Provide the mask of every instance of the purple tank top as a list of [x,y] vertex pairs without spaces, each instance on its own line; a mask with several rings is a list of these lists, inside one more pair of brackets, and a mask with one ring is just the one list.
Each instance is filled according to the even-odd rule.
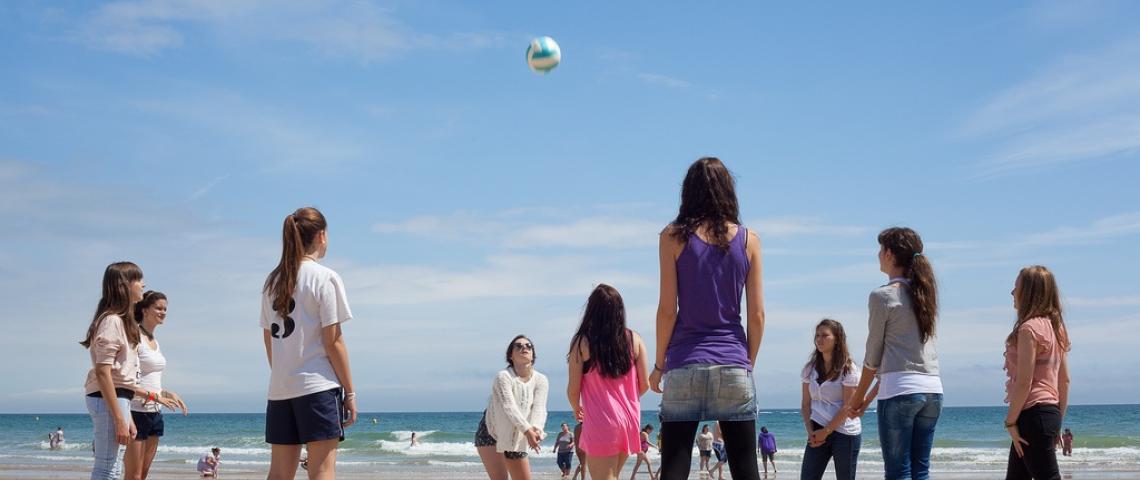
[[741,302],[750,265],[745,248],[747,230],[741,226],[725,251],[707,243],[694,234],[690,236],[676,262],[678,303],[678,315],[666,354],[665,371],[692,364],[730,365],[743,367],[751,371],[751,364],[748,358],[746,337],[741,315]]

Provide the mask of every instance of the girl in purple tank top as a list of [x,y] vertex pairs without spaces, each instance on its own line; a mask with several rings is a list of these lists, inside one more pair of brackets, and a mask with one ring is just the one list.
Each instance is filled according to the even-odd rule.
[[578,444],[587,454],[586,460],[591,476],[600,479],[616,480],[628,456],[639,451],[640,398],[648,389],[648,361],[644,344],[638,334],[626,328],[624,303],[620,295],[612,286],[601,284],[590,295],[581,323],[571,342],[568,357],[569,369],[568,398],[577,419],[582,422],[582,432],[577,440]]
[[[733,176],[719,159],[705,156],[690,166],[682,186],[681,204],[678,215],[660,235],[660,293],[657,320],[656,357],[649,383],[656,392],[663,393],[660,414],[662,425],[662,455],[661,480],[686,479],[689,474],[693,441],[700,421],[718,420],[723,429],[730,470],[734,479],[758,479],[755,426],[756,408],[752,371],[761,342],[764,324],[761,272],[761,251],[758,235],[741,226]],[[741,309],[742,299],[746,301],[746,311]]]

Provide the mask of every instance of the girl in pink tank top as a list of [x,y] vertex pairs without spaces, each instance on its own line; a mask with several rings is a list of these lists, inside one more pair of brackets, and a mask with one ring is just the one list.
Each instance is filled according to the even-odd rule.
[[612,287],[601,283],[590,295],[580,326],[572,339],[568,356],[569,370],[568,398],[576,417],[583,425],[578,444],[587,454],[587,464],[592,476],[599,479],[617,479],[628,456],[640,451],[640,396],[648,390],[648,377],[645,347],[640,335],[626,328],[625,310],[621,295]]

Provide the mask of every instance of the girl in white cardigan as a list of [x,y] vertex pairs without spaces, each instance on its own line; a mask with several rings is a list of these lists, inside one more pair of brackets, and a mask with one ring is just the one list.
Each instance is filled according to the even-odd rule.
[[531,475],[526,449],[530,448],[537,453],[545,436],[544,425],[547,415],[548,380],[546,376],[534,370],[535,350],[532,341],[524,335],[518,335],[510,343],[506,352],[508,367],[497,374],[492,384],[491,399],[475,434],[475,445],[488,475],[491,480],[531,480]]

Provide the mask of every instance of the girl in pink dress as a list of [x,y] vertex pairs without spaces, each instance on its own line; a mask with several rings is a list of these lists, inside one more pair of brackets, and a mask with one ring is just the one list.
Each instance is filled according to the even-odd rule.
[[648,390],[648,379],[646,349],[640,335],[626,328],[624,303],[617,290],[602,283],[590,295],[581,324],[572,339],[568,356],[569,370],[568,398],[577,419],[583,423],[582,434],[577,441],[587,455],[587,464],[591,477],[601,480],[616,480],[627,458],[640,450],[640,396]]

